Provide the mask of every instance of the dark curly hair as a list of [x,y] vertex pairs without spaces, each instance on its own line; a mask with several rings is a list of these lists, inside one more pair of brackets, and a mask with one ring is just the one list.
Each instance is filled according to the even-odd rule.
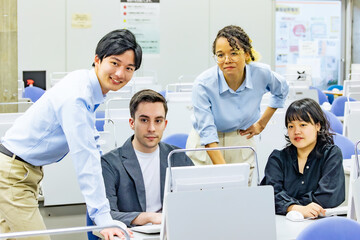
[[[304,121],[313,124],[320,123],[320,129],[317,136],[317,145],[322,146],[326,144],[334,144],[333,137],[334,134],[329,131],[330,127],[329,121],[327,120],[326,116],[321,108],[317,102],[312,99],[308,98],[297,100],[291,103],[286,112],[285,119],[285,123],[286,129],[291,121]],[[287,145],[290,146],[291,144],[289,137],[290,136],[286,136]]]
[[218,39],[222,37],[226,38],[230,45],[234,50],[240,50],[239,47],[243,49],[245,53],[248,53],[252,61],[256,61],[258,57],[256,56],[257,54],[253,48],[251,44],[251,40],[247,34],[241,27],[233,25],[229,25],[220,30],[217,35],[213,43],[213,47],[212,50],[214,55],[215,55],[216,49],[216,43]]

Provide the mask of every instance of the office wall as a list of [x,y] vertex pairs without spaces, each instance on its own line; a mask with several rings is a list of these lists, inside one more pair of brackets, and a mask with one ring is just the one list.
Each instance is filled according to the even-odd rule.
[[[241,0],[160,0],[160,55],[144,55],[142,70],[155,70],[158,75],[159,82],[164,88],[166,84],[177,82],[180,75],[196,75],[215,63],[212,58],[211,46],[218,30],[228,24],[234,24],[242,26],[252,38],[254,47],[261,53],[263,62],[272,64],[273,55],[273,45],[274,33],[273,28],[274,0],[259,0],[253,1]],[[99,1],[95,0],[79,0],[75,1],[65,0],[18,0],[19,48],[19,77],[23,70],[46,70],[48,81],[51,72],[59,72],[70,71],[81,68],[89,68],[93,61],[96,44],[103,35],[111,30],[122,27],[120,19],[120,0]],[[71,27],[71,16],[76,13],[90,14],[92,23],[90,28],[77,29]]]
[[49,1],[43,0],[18,0],[18,78],[22,80],[22,71],[27,70],[47,70],[47,78],[50,72],[59,71],[65,71],[66,58],[65,45],[66,36],[65,7],[65,0],[53,0]]

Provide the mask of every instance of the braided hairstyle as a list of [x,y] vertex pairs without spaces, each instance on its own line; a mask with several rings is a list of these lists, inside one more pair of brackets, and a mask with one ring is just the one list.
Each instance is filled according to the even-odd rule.
[[251,62],[252,61],[258,61],[260,58],[260,54],[256,51],[253,48],[251,44],[252,41],[247,34],[241,27],[233,25],[229,25],[220,30],[217,35],[213,43],[213,54],[215,54],[216,50],[216,45],[217,39],[221,38],[222,37],[226,38],[230,45],[234,50],[238,50],[243,49],[245,53],[248,53],[250,57],[246,61],[247,64]]

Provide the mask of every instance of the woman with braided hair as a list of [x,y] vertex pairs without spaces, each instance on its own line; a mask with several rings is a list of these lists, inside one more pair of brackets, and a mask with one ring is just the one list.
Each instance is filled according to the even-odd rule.
[[[256,147],[253,136],[259,134],[265,127],[277,108],[283,107],[288,93],[288,86],[284,78],[271,70],[269,66],[258,62],[259,55],[251,45],[251,39],[241,27],[231,25],[225,27],[219,31],[213,43],[213,54],[217,65],[205,71],[197,77],[194,83],[192,97],[194,109],[193,127],[187,142],[187,148],[230,146],[240,145]],[[189,157],[198,165],[248,162],[253,169],[254,156],[250,150],[240,150],[241,154],[235,150],[224,151],[190,152]],[[270,91],[272,96],[268,107],[261,116],[260,112],[260,105],[263,95]]]

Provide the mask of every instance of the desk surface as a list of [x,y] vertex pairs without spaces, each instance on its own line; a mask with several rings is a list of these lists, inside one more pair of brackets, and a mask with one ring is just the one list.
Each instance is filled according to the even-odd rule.
[[[296,238],[300,233],[300,232],[312,223],[316,222],[318,220],[306,220],[302,222],[293,222],[285,218],[285,216],[280,215],[276,215],[276,224],[277,240],[291,240],[296,239]],[[134,240],[158,240],[160,239],[159,234],[145,234],[134,232],[134,238],[131,239]],[[116,237],[113,239],[119,240],[121,239]]]
[[335,91],[327,90],[323,90],[323,93],[328,94],[334,95],[341,96],[343,95],[343,91]]

